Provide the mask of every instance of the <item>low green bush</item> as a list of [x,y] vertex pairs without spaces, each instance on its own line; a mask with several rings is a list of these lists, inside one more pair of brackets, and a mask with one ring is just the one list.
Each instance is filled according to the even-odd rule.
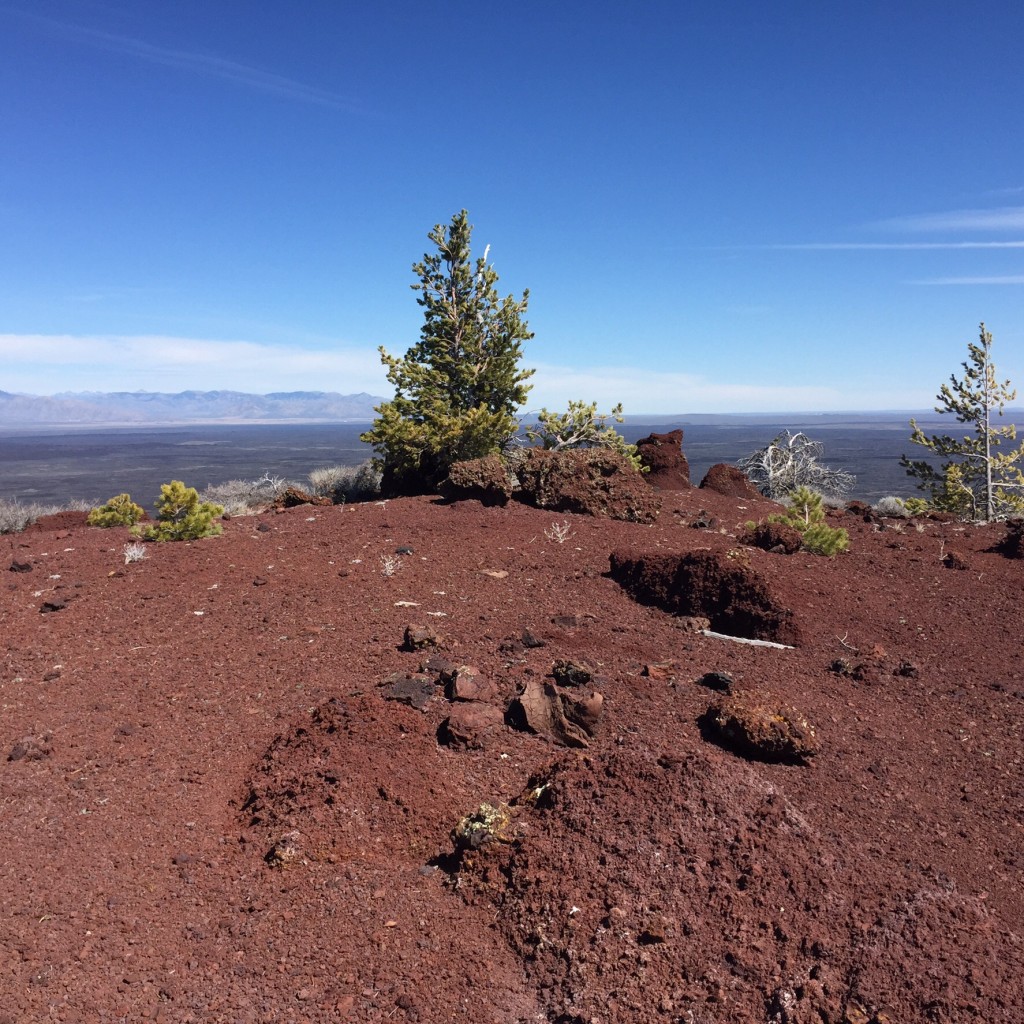
[[803,549],[811,553],[827,557],[831,557],[847,549],[849,545],[849,537],[847,531],[842,528],[833,528],[823,523],[815,523],[808,526],[803,533]]
[[156,542],[190,540],[219,535],[222,531],[221,524],[213,521],[224,514],[223,507],[209,502],[202,502],[195,488],[187,487],[180,480],[161,485],[161,495],[155,504],[157,512],[157,522],[132,529],[144,539]]
[[802,535],[802,548],[811,553],[831,557],[847,549],[849,545],[849,535],[845,529],[829,527],[825,521],[823,496],[803,485],[790,492],[787,498],[789,508],[785,513],[769,516],[767,521],[784,523],[796,529]]
[[908,515],[912,517],[926,514],[931,508],[930,503],[925,499],[914,497],[904,499],[904,504]]
[[88,525],[106,528],[125,526],[134,526],[144,515],[144,509],[132,501],[130,495],[126,493],[122,493],[110,498],[106,504],[92,509],[89,513],[86,521]]

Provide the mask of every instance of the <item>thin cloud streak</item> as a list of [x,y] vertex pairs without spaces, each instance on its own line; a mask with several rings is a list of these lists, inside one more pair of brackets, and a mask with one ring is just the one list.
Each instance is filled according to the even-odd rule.
[[837,388],[814,386],[775,386],[732,381],[718,382],[693,374],[651,371],[629,366],[608,366],[575,368],[540,363],[531,382],[534,386],[527,403],[527,411],[536,411],[543,407],[563,410],[569,400],[597,401],[600,411],[606,412],[620,401],[628,414],[731,411],[740,412],[788,409],[820,410],[843,407],[849,396]]
[[1024,229],[1024,206],[1010,206],[991,209],[966,209],[933,214],[915,215],[888,219],[871,224],[871,228],[906,231],[954,231],[969,230],[973,231],[1016,230]]
[[743,247],[754,249],[792,251],[904,251],[927,250],[1024,249],[1024,240],[1009,241],[920,242],[899,243],[895,242],[861,243],[855,242],[801,243],[784,243]]
[[381,394],[387,385],[377,352],[370,347],[342,346],[326,349],[306,349],[244,341],[153,336],[97,336],[0,334],[0,361],[5,367],[4,390],[41,394],[89,388],[104,390],[230,389],[260,393],[277,390],[332,390]]
[[[327,390],[388,395],[392,393],[374,347],[338,344],[329,349],[292,347],[235,340],[150,336],[0,335],[0,364],[5,366],[4,391],[49,395],[66,391],[165,391],[222,389],[260,393],[288,390]],[[848,388],[766,384],[733,379],[717,380],[686,373],[666,373],[629,366],[572,367],[540,363],[525,412],[541,408],[564,409],[569,399],[596,401],[605,412],[621,400],[628,413],[819,411],[853,408],[894,408],[906,403],[900,395],[856,394]]]
[[960,285],[976,285],[989,286],[1012,285],[1024,285],[1024,275],[1005,275],[999,276],[950,277],[919,280],[910,283],[915,284],[929,286]]
[[279,75],[213,55],[162,47],[137,39],[59,21],[20,11],[14,11],[24,18],[46,26],[81,42],[103,49],[128,55],[151,63],[183,70],[199,75],[218,78],[259,91],[305,103],[356,112],[356,105],[343,96]]

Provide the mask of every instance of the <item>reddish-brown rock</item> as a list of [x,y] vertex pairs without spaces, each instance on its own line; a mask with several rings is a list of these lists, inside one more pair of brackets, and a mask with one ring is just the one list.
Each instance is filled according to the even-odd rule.
[[547,681],[529,680],[520,695],[512,701],[509,711],[509,721],[517,727],[538,734],[565,746],[583,748],[588,746],[597,729],[603,711],[603,697],[595,692],[579,695],[565,691]]
[[734,636],[791,644],[799,642],[800,634],[793,613],[773,596],[767,578],[752,568],[739,564],[725,553],[699,551],[684,555],[615,551],[610,557],[610,574],[636,601],[658,607],[674,615],[707,617],[713,630]]
[[743,471],[736,466],[720,463],[711,466],[700,483],[700,488],[713,491],[727,497],[763,500],[763,496],[757,490]]
[[813,728],[802,713],[765,694],[733,694],[712,705],[702,719],[702,723],[710,738],[746,757],[769,762],[805,764],[819,752],[820,744]]
[[799,531],[794,527],[782,522],[765,521],[756,525],[744,535],[743,540],[751,545],[773,553],[794,554],[802,548],[803,538]]
[[420,651],[435,648],[441,643],[441,637],[437,630],[431,626],[423,624],[410,623],[405,626],[403,637],[403,648],[408,651]]
[[616,453],[600,449],[575,449],[557,452],[535,448],[527,450],[517,471],[522,486],[516,497],[529,504],[550,511],[570,512],[637,523],[653,523],[660,512],[661,502],[644,480],[643,475],[624,457]]
[[451,701],[477,701],[488,702],[498,699],[498,690],[496,684],[490,679],[482,675],[476,667],[463,665],[456,668],[450,673],[446,673],[443,677],[446,684],[446,694]]
[[682,449],[683,429],[676,429],[667,433],[653,433],[636,442],[638,456],[648,471],[644,476],[648,484],[658,490],[682,490],[691,487],[688,461]]
[[448,716],[442,723],[438,733],[440,742],[452,748],[476,750],[484,748],[491,737],[503,727],[504,715],[501,709],[493,705],[480,702],[457,703],[452,707]]
[[457,462],[452,466],[446,479],[440,486],[441,494],[450,500],[476,499],[487,505],[506,505],[518,484],[515,476],[501,457],[495,454],[478,459]]

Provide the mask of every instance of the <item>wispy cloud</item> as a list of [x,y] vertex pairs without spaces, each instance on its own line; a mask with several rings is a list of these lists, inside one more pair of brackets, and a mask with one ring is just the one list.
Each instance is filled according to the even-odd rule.
[[259,393],[276,390],[320,390],[328,386],[334,391],[382,393],[387,386],[378,355],[374,348],[338,344],[330,348],[305,348],[237,340],[183,338],[166,336],[56,335],[0,334],[0,364],[5,365],[4,389],[46,395],[65,390],[120,390],[233,389]]
[[887,242],[832,242],[775,244],[747,247],[774,250],[811,251],[888,251],[1005,249],[1024,249],[1024,240],[1006,241]]
[[150,63],[178,69],[192,74],[221,79],[255,90],[300,102],[356,112],[358,106],[350,98],[280,75],[211,54],[160,46],[138,39],[60,21],[25,12],[4,8],[4,10],[82,43],[113,52],[125,54]]
[[1015,231],[1024,230],[1024,206],[1005,206],[991,209],[966,209],[937,213],[893,218],[873,223],[871,227],[884,230],[911,231]]
[[98,285],[90,287],[78,288],[68,292],[66,296],[67,301],[78,304],[92,304],[151,296],[163,293],[169,293],[172,289],[168,287],[143,286],[105,285]]
[[[91,390],[164,391],[227,389],[260,393],[284,390],[331,390],[391,395],[376,349],[337,342],[329,347],[299,347],[234,340],[152,336],[0,334],[0,365],[4,366],[3,390],[33,394]],[[852,387],[776,385],[761,383],[755,377],[715,379],[692,374],[654,371],[627,365],[573,367],[539,363],[527,408],[565,409],[569,399],[596,400],[604,411],[621,401],[629,413],[818,411],[854,408],[892,408],[907,404],[904,396],[881,394],[873,381],[871,391],[860,395]]]
[[691,374],[653,371],[631,366],[569,367],[540,363],[531,382],[534,386],[528,402],[529,410],[537,410],[543,407],[564,409],[569,399],[583,399],[596,402],[605,412],[621,400],[627,413],[690,412],[711,412],[726,409],[732,412],[787,410],[819,410],[850,407],[850,394],[838,388],[813,386],[776,386],[738,381],[717,381]]
[[[991,209],[966,209],[929,214],[897,217],[878,221],[865,225],[866,229],[904,234],[915,232],[939,232],[956,233],[969,231],[983,233],[1014,231],[1024,231],[1024,206],[1005,206]],[[935,251],[1012,250],[1024,249],[1024,240],[1017,239],[1003,240],[982,237],[982,239],[927,241],[849,241],[790,243],[781,243],[742,247],[748,248],[783,251],[883,251]],[[1004,189],[1006,194],[1024,190]]]
[[912,283],[922,285],[979,285],[983,286],[1016,285],[1024,285],[1024,275],[1004,275],[1002,276],[969,276],[936,278],[913,281]]

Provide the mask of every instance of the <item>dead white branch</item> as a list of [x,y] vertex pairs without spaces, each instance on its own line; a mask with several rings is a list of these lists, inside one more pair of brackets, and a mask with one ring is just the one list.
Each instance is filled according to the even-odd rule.
[[793,646],[771,641],[738,637],[720,633],[709,630],[701,630],[701,635],[708,637],[751,646],[764,647],[776,649],[790,650],[795,649]]

